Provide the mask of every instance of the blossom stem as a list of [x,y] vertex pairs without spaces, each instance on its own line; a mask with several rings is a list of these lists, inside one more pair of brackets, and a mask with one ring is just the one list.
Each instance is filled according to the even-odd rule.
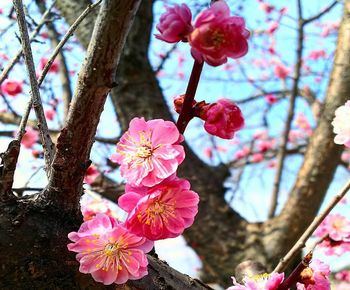
[[303,270],[308,267],[308,266],[311,261],[313,255],[311,250],[307,255],[305,255],[303,259],[289,276],[279,285],[278,290],[287,290],[289,289],[298,282],[300,281],[300,275]]
[[200,63],[197,61],[195,61],[192,70],[188,85],[186,91],[184,100],[180,114],[176,125],[180,133],[183,134],[189,122],[194,116],[194,110],[192,106],[195,96],[203,66],[204,62]]

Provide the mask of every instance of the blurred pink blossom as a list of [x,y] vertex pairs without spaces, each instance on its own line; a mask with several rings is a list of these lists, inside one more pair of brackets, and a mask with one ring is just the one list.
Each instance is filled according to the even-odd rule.
[[176,5],[173,7],[167,7],[167,11],[161,15],[159,22],[156,27],[160,34],[155,34],[156,38],[164,41],[170,43],[175,43],[183,40],[187,41],[187,37],[190,32],[194,29],[191,24],[192,14],[189,8],[185,3],[180,5]]
[[1,85],[1,90],[3,93],[13,97],[19,94],[23,91],[23,86],[22,82],[18,82],[20,81],[6,79]]
[[285,66],[282,64],[277,64],[274,68],[274,73],[277,78],[283,79],[283,80],[287,78],[288,74],[290,73],[290,69]]
[[350,238],[350,221],[344,216],[340,214],[329,214],[315,231],[314,235],[318,237],[322,237],[328,234],[329,238],[330,238],[335,241],[340,241],[345,240]]
[[[54,73],[58,73],[60,68],[59,62],[56,58],[51,65],[48,71],[49,72]],[[44,57],[42,57],[39,62],[39,67],[40,71],[42,71],[47,63],[48,61],[48,59]]]
[[100,174],[95,165],[91,164],[86,171],[84,179],[84,182],[90,185],[91,185]]
[[284,273],[274,273],[270,275],[266,274],[265,274],[252,277],[245,277],[243,280],[243,284],[241,284],[237,283],[235,278],[231,277],[233,281],[234,286],[227,288],[227,290],[256,290],[260,289],[269,290],[277,290],[279,286],[282,282],[284,278]]
[[26,130],[26,132],[23,136],[21,142],[21,143],[24,147],[28,149],[32,148],[33,145],[37,142],[39,138],[39,134],[38,131],[35,130],[30,127],[29,126]]
[[52,109],[48,109],[46,110],[45,111],[45,116],[47,119],[52,121],[54,118],[56,114],[56,111]]
[[277,102],[277,100],[278,100],[276,96],[272,94],[269,94],[265,96],[265,99],[267,103],[271,105]]
[[326,51],[322,49],[323,50],[313,50],[309,53],[308,58],[313,60],[317,60],[321,58],[326,58],[327,56]]
[[333,128],[334,126],[333,131],[336,135],[333,141],[337,144],[344,144],[345,146],[350,148],[350,100],[348,100],[345,104],[345,105],[338,107],[335,112],[335,117],[332,122]]

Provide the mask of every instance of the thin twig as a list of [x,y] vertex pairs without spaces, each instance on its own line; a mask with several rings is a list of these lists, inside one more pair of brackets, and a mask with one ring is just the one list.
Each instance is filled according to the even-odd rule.
[[79,25],[92,10],[102,2],[102,0],[100,0],[95,3],[91,5],[89,5],[70,27],[66,33],[52,53],[47,62],[44,68],[38,81],[39,86],[41,85],[45,77],[56,57],[62,48],[68,40],[73,34]]
[[326,8],[319,13],[314,16],[304,20],[304,25],[305,25],[314,21],[320,18],[327,13],[341,1],[337,0],[335,1]]
[[[16,54],[3,70],[0,76],[0,83],[1,85],[6,78],[15,65],[19,60],[21,56],[23,51],[22,48],[18,50]],[[54,1],[43,15],[38,25],[32,33],[30,37],[30,42],[32,42],[38,34],[43,26],[43,25],[49,21],[49,15],[56,1]]]
[[17,112],[13,109],[10,103],[7,99],[5,95],[1,93],[0,94],[8,109],[14,116],[18,116]]
[[[63,51],[61,50],[57,57],[59,64],[59,75],[61,80],[62,88],[62,98],[64,110],[64,120],[68,113],[70,103],[72,99],[72,94],[73,96],[70,80],[69,72],[65,57]],[[46,25],[48,29],[50,41],[53,48],[57,47],[59,44],[60,36],[57,31],[54,23],[47,23]],[[46,6],[44,2],[40,0],[35,0],[36,3],[41,13],[45,13],[46,9]]]
[[350,179],[346,184],[323,211],[322,213],[315,217],[315,218],[308,228],[305,231],[299,239],[287,254],[282,258],[277,266],[274,270],[274,272],[283,272],[289,263],[295,256],[305,245],[305,244],[308,239],[325,218],[346,194],[350,188]]
[[[25,17],[22,0],[15,0],[13,1],[17,16],[17,20],[19,28],[23,52],[29,78],[31,90],[30,92],[31,98],[28,103],[29,109],[33,103],[34,110],[38,121],[38,126],[43,146],[46,168],[46,172],[49,176],[50,167],[53,159],[54,151],[54,145],[50,137],[48,128],[42,104],[40,96],[39,88],[38,83],[36,79],[36,75],[32,52]],[[19,142],[23,136],[25,130],[26,122],[21,122],[18,134],[17,134],[16,138]],[[29,117],[24,116],[23,121]],[[30,109],[25,111],[29,114]]]
[[157,68],[156,68],[154,72],[155,72],[155,74],[159,73],[163,68],[166,61],[168,60],[172,53],[173,52],[175,51],[177,47],[177,43],[173,45],[170,50],[168,50],[162,59],[160,63]]
[[298,33],[297,56],[297,61],[294,73],[294,78],[292,90],[290,97],[287,118],[285,125],[282,141],[277,158],[276,172],[273,185],[273,190],[271,199],[271,203],[268,215],[269,219],[270,218],[274,217],[276,212],[281,181],[284,163],[286,156],[287,146],[288,142],[289,134],[294,116],[295,107],[296,99],[298,95],[298,91],[299,82],[301,74],[302,60],[303,45],[304,35],[304,27],[302,15],[302,7],[301,2],[302,1],[298,0],[298,15],[299,19],[298,26]]

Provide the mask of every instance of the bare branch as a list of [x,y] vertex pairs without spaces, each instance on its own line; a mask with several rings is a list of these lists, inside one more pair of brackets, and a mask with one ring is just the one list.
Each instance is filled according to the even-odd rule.
[[[64,109],[64,119],[67,116],[69,108],[70,103],[72,99],[72,90],[70,82],[70,78],[68,68],[65,57],[63,51],[60,51],[57,57],[60,65],[59,68],[59,73],[62,85],[62,97]],[[59,39],[60,37],[55,27],[55,23],[47,23],[46,25],[48,29],[50,41],[53,48],[59,46]],[[42,1],[36,0],[36,3],[41,13],[45,13],[46,9],[46,4]]]
[[346,194],[350,188],[350,179],[346,184],[319,215],[315,218],[299,239],[291,249],[280,261],[280,262],[274,270],[274,272],[283,272],[291,261],[292,261],[296,254],[298,254],[303,247],[304,247],[306,242],[312,234],[325,218]]
[[[0,84],[4,83],[3,82],[7,77],[10,72],[13,68],[14,66],[19,60],[22,54],[22,49],[23,48],[19,49],[15,56],[13,58],[7,65],[3,70],[0,76]],[[32,42],[38,34],[43,26],[43,25],[49,21],[49,16],[52,9],[56,1],[55,0],[52,4],[43,15],[40,21],[35,29],[32,33],[30,37],[30,42]]]
[[333,8],[341,1],[337,0],[336,0],[326,8],[322,10],[322,11],[315,15],[303,21],[303,25],[305,25],[314,21],[320,18],[327,13]]
[[[32,52],[24,13],[22,0],[14,0],[14,4],[17,16],[17,20],[19,28],[24,56],[29,78],[31,89],[30,93],[31,95],[31,99],[28,103],[27,107],[31,108],[32,104],[38,120],[38,125],[43,146],[46,166],[46,172],[48,176],[50,171],[50,166],[52,162],[54,151],[54,145],[50,137],[48,128],[40,96],[39,88],[38,83],[35,76],[36,75]],[[24,133],[27,117],[25,113],[20,126],[19,131],[16,137],[17,140],[20,141]],[[29,114],[30,109],[25,111]]]
[[302,60],[303,43],[304,37],[304,33],[302,17],[302,8],[300,0],[298,0],[298,13],[299,17],[298,32],[297,57],[296,55],[297,62],[295,68],[294,74],[294,78],[292,90],[290,97],[286,123],[285,126],[281,144],[277,158],[276,173],[274,180],[273,186],[273,190],[271,199],[271,203],[268,215],[269,219],[270,218],[274,217],[277,206],[278,201],[278,197],[282,175],[283,168],[286,155],[288,139],[291,126],[294,117],[295,105],[296,99],[298,95],[298,90],[299,82],[301,74]]
[[94,8],[99,5],[102,1],[103,0],[100,0],[95,3],[87,7],[83,12],[70,27],[62,39],[52,53],[47,62],[44,68],[38,81],[39,86],[41,85],[45,77],[56,57],[59,53],[61,49],[72,35],[79,25]]

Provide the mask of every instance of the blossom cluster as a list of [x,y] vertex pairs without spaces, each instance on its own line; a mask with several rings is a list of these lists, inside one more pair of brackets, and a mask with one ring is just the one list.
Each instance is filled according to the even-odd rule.
[[216,1],[208,8],[199,13],[193,24],[191,23],[192,19],[192,14],[189,8],[186,4],[177,5],[167,8],[167,12],[162,15],[159,23],[156,27],[160,33],[155,37],[169,43],[175,43],[181,41],[188,42],[191,47],[191,54],[200,64],[204,61],[210,65],[214,66],[218,66],[227,62],[227,58],[232,58],[236,59],[245,55],[248,51],[248,45],[247,40],[250,35],[249,31],[245,28],[245,22],[243,18],[238,16],[231,16],[229,8],[225,1]]
[[[182,234],[185,229],[192,225],[198,210],[199,197],[197,193],[191,190],[189,181],[176,177],[177,168],[183,161],[185,157],[184,148],[180,143],[184,140],[174,123],[158,119],[147,121],[142,118],[134,118],[130,123],[128,131],[123,134],[117,146],[116,152],[111,159],[120,165],[121,176],[126,180],[125,193],[118,199],[118,205],[129,214],[123,223],[106,214],[90,215],[81,226],[78,232],[71,232],[68,237],[74,242],[68,245],[68,249],[78,253],[76,257],[80,264],[80,272],[85,273],[90,273],[94,279],[107,285],[114,283],[120,284],[125,282],[129,279],[138,279],[147,274],[147,259],[145,254],[152,248],[153,242],[157,240],[176,237]],[[90,167],[91,174],[87,174],[86,181],[91,182],[88,178],[95,173],[94,167]]]
[[[311,261],[310,265],[303,270],[300,274],[299,280],[296,284],[298,290],[330,290],[330,279],[329,281],[330,270],[328,265],[319,260],[316,259]],[[233,285],[226,290],[252,290],[254,289],[275,290],[279,289],[280,286],[284,280],[284,273],[279,273],[265,274],[267,273],[259,275],[253,276],[247,276],[243,278],[242,284],[238,283],[234,277],[232,277]]]
[[314,234],[317,238],[322,238],[322,242],[317,246],[323,249],[326,255],[332,255],[339,256],[349,251],[350,251],[350,221],[344,216],[340,214],[329,214],[317,229]]
[[[225,139],[231,139],[235,136],[233,135],[244,126],[244,119],[241,111],[239,107],[232,101],[226,98],[222,98],[215,102],[210,104],[205,103],[204,101],[200,102],[193,101],[193,107],[194,115],[198,117],[204,121],[204,129],[210,134]],[[184,100],[184,95],[180,95],[174,99],[174,104],[176,112],[180,113],[181,111]]]

